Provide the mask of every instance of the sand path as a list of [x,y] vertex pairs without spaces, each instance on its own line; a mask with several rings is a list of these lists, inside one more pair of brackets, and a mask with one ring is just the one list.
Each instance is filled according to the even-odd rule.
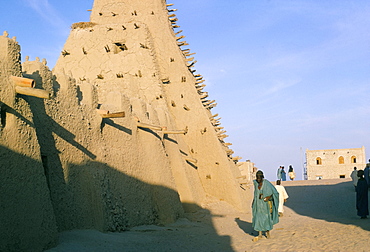
[[305,181],[289,181],[283,183],[290,197],[285,206],[285,212],[279,223],[274,226],[271,239],[263,239],[253,243],[252,239],[256,235],[251,226],[251,214],[247,212],[242,213],[238,212],[223,202],[213,203],[208,206],[211,211],[203,210],[187,215],[187,219],[181,219],[175,223],[164,227],[152,226],[142,226],[123,233],[102,233],[92,230],[77,230],[60,233],[60,244],[55,248],[48,250],[62,252],[78,251],[82,252],[131,251],[256,251],[370,251],[370,219],[362,220],[356,215],[355,204],[355,194],[352,182],[348,179],[339,179],[337,180]]

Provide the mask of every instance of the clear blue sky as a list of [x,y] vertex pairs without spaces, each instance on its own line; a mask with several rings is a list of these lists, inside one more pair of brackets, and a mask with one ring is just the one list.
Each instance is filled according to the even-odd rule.
[[[370,152],[370,1],[360,0],[257,0],[186,0],[173,0],[174,6],[181,27],[191,50],[197,53],[195,69],[205,77],[206,90],[219,105],[211,111],[220,114],[222,126],[226,129],[229,136],[226,140],[234,144],[231,147],[237,156],[241,156],[243,161],[249,159],[265,172],[267,179],[275,180],[278,166],[292,164],[298,175],[298,179],[302,179],[302,164],[305,150],[348,148],[358,148],[365,146],[368,160]],[[14,0],[3,2],[0,11],[0,32],[7,30],[10,37],[16,36],[22,48],[22,58],[28,54],[33,61],[36,57],[47,58],[49,67],[53,67],[69,34],[71,23],[88,21],[93,0]]]

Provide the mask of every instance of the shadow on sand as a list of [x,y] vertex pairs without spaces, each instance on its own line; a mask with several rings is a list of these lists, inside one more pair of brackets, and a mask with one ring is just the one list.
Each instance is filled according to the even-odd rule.
[[326,183],[323,180],[321,185],[294,185],[294,182],[284,184],[284,185],[289,196],[289,198],[285,205],[297,213],[301,215],[330,222],[337,222],[339,223],[358,226],[365,230],[370,231],[370,219],[362,220],[356,215],[356,209],[355,205],[356,195],[352,181],[341,182],[334,184],[331,182]]

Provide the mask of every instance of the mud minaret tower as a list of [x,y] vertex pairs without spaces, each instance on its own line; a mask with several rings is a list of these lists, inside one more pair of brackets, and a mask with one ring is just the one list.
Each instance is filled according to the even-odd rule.
[[[208,197],[226,201],[235,206],[241,208],[245,200],[236,178],[240,172],[235,164],[237,159],[231,157],[232,152],[224,141],[225,135],[218,120],[210,111],[217,104],[208,98],[208,94],[202,90],[204,86],[202,76],[196,73],[194,67],[195,61],[176,23],[175,9],[163,0],[146,0],[142,1],[124,0],[95,0],[91,14],[91,21],[73,24],[71,33],[64,47],[53,73],[64,72],[76,80],[82,93],[82,103],[90,103],[89,94],[84,92],[86,85],[90,85],[97,91],[98,101],[97,108],[108,110],[126,111],[126,120],[130,120],[137,125],[132,136],[122,141],[111,149],[128,148],[131,141],[139,142],[140,150],[145,152],[148,157],[156,146],[161,146],[169,163],[174,182],[174,188],[179,194],[185,210],[194,205],[202,205]],[[165,178],[161,178],[161,168],[150,169],[156,158],[148,161],[147,173],[156,172],[147,182],[169,186]],[[131,162],[123,162],[117,169],[125,173],[130,170],[130,174],[135,176],[135,172],[124,165]],[[107,140],[109,136],[107,132],[102,132]],[[160,145],[155,145],[156,140]],[[145,180],[145,176],[139,178]]]

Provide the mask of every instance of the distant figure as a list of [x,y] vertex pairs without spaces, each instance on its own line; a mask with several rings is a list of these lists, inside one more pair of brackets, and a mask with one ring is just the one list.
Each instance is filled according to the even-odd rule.
[[366,164],[366,168],[364,170],[364,177],[368,185],[369,188],[370,186],[370,179],[369,175],[370,176],[369,172],[370,166],[370,160],[369,158],[369,163]]
[[366,181],[364,177],[364,172],[363,170],[359,170],[357,174],[358,174],[358,181],[356,189],[356,203],[357,215],[361,217],[361,219],[366,219],[369,214],[368,205],[368,187]]
[[289,167],[288,174],[291,180],[293,181],[295,177],[295,173],[293,168],[292,165],[289,165]]
[[252,225],[253,229],[259,232],[259,235],[252,240],[257,241],[262,238],[262,232],[265,231],[266,238],[270,238],[270,232],[273,228],[273,225],[279,222],[278,212],[279,200],[279,195],[276,189],[269,181],[264,179],[263,172],[259,170],[256,174],[256,180],[253,180],[254,188],[254,198],[252,204],[252,212],[253,216],[252,221]]
[[281,173],[281,179],[282,181],[286,181],[286,173],[284,169],[284,166],[280,167],[282,168]]
[[277,179],[280,180],[282,179],[282,166],[280,166],[277,171]]
[[353,182],[355,189],[356,190],[358,180],[357,169],[355,166],[354,169],[351,174],[350,176]]
[[275,187],[277,191],[279,194],[279,204],[278,211],[279,217],[283,217],[283,213],[284,211],[283,206],[289,196],[288,195],[283,185],[281,185],[281,181],[277,179]]

